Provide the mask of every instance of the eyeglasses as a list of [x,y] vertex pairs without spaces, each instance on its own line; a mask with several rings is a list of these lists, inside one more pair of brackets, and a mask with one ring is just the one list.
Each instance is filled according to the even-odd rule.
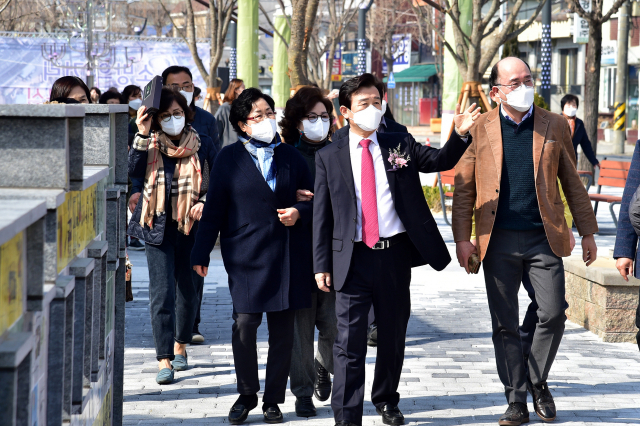
[[526,87],[530,88],[534,86],[534,81],[531,79],[527,79],[523,81],[525,82],[517,82],[510,84],[497,84],[494,86],[501,87],[508,87],[512,90],[518,89],[523,83]]
[[315,123],[319,117],[324,122],[329,122],[330,118],[330,117],[328,113],[324,113],[320,115],[318,115],[314,113],[309,113],[309,114],[305,116],[308,120],[311,123]]
[[271,111],[272,112],[268,112],[264,115],[260,114],[252,117],[247,117],[246,121],[250,120],[254,121],[257,123],[262,121],[266,118],[271,119],[275,119],[276,115],[275,113]]
[[181,118],[184,116],[184,112],[182,111],[176,111],[172,114],[168,114],[170,115],[163,114],[159,116],[159,119],[164,122],[167,123],[171,120],[171,117],[173,117],[177,119]]
[[189,92],[193,91],[194,85],[191,83],[190,83],[182,86],[181,86],[177,84],[165,85],[165,87],[180,91],[181,90],[185,90],[183,91]]

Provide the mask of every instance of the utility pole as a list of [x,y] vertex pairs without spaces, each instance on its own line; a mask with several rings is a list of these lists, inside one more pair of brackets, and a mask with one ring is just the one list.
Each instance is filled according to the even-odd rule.
[[237,77],[237,25],[235,21],[231,21],[228,28],[230,43],[229,73],[229,80],[236,79]]
[[[360,75],[364,74],[366,71],[366,32],[365,34],[366,26],[366,15],[371,6],[372,6],[373,0],[371,0],[368,5],[362,3],[359,10],[358,19],[358,32],[357,36],[358,38],[357,42],[358,62],[356,70],[357,74]],[[332,60],[331,58],[328,60]]]
[[630,1],[625,1],[621,6],[618,13],[618,37],[617,44],[618,48],[617,57],[616,85],[615,98],[613,152],[619,154],[624,153],[624,148],[626,140],[626,107],[627,93],[628,59],[629,29],[629,21]]
[[541,17],[542,29],[541,52],[541,79],[540,94],[544,99],[547,104],[551,107],[550,73],[551,69],[551,52],[552,48],[551,43],[551,6],[552,0],[547,0],[542,8]]

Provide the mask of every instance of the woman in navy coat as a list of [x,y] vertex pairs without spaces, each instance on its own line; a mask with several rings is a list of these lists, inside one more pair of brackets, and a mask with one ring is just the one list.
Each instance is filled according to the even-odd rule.
[[[640,185],[640,140],[637,141],[630,168],[626,182],[619,214],[619,218],[613,256],[616,260],[616,267],[624,279],[628,281],[628,274],[636,278],[640,278],[640,274],[638,271],[638,262],[640,259],[640,252],[638,249],[638,236],[631,224],[629,216],[629,204],[633,195]],[[640,304],[636,313],[636,327],[640,329]],[[637,342],[640,349],[640,330],[637,335]],[[634,259],[636,263],[634,267]]]
[[311,187],[311,175],[306,162],[294,147],[281,143],[276,131],[273,100],[258,89],[246,89],[232,104],[229,119],[240,138],[237,142],[224,148],[218,155],[211,174],[211,181],[216,183],[210,186],[191,257],[193,268],[202,276],[206,276],[211,252],[219,233],[222,258],[228,275],[233,305],[232,343],[239,396],[229,412],[230,424],[240,424],[247,418],[249,411],[257,406],[257,393],[260,389],[256,341],[258,327],[266,311],[269,334],[269,348],[263,404],[263,414],[267,423],[281,423],[283,418],[277,404],[284,402],[292,350],[295,310],[311,307],[311,286],[313,279],[311,260],[311,239],[312,201],[296,202],[296,190]]

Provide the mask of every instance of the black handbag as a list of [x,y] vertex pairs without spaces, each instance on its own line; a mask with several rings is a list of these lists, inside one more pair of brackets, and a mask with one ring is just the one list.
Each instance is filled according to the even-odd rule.
[[633,195],[629,204],[629,216],[631,224],[635,230],[636,234],[640,236],[640,185]]

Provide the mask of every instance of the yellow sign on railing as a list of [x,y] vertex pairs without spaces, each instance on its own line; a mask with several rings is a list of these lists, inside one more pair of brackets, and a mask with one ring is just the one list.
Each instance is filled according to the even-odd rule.
[[93,186],[83,191],[71,191],[66,193],[65,198],[65,202],[58,208],[57,213],[58,243],[58,274],[96,237],[96,228],[95,224],[96,210],[96,191],[97,185]]
[[0,247],[0,336],[19,319],[23,312],[24,307],[23,302],[24,270],[24,230]]

